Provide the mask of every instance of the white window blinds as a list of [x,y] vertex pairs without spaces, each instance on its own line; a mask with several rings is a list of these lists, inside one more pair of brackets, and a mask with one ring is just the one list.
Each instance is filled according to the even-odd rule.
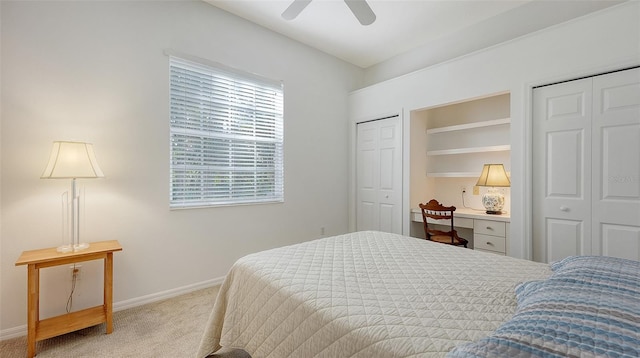
[[175,208],[268,202],[282,202],[284,198],[283,137],[283,87],[281,83],[227,69],[208,66],[170,56],[170,102],[171,106],[170,137],[170,207]]

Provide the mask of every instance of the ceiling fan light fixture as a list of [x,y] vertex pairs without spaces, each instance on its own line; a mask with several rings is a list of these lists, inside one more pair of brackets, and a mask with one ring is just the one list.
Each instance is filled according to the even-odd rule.
[[376,19],[376,15],[366,1],[367,0],[344,0],[347,5],[350,9],[359,22],[364,26],[372,24]]
[[309,4],[312,0],[294,0],[281,15],[285,20],[292,20],[296,18]]
[[[376,19],[376,15],[366,1],[367,0],[344,0],[344,1],[356,18],[362,25],[366,26],[372,24]],[[294,0],[284,11],[281,16],[286,20],[293,20],[309,5],[312,0]]]

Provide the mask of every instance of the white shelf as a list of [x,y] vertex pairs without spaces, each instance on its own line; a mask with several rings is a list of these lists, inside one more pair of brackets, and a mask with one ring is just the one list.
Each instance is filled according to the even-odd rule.
[[448,126],[444,127],[429,129],[427,130],[427,134],[434,134],[448,132],[465,130],[470,129],[494,126],[505,124],[510,124],[510,118],[504,118],[502,119],[498,119],[472,123],[457,125]]
[[[430,177],[452,177],[471,178],[475,178],[479,177],[481,173],[479,172],[427,172],[427,176]],[[511,172],[507,172],[508,177],[511,177]]]
[[427,156],[452,155],[456,154],[479,153],[490,152],[503,151],[507,151],[511,150],[510,145],[498,145],[496,146],[475,147],[467,148],[460,148],[439,150],[427,151]]
[[509,112],[510,100],[510,94],[504,93],[424,110],[416,114],[415,120],[423,120],[422,135],[416,137],[425,140],[424,145],[420,148],[426,160],[424,173],[427,177],[436,178],[477,178],[480,174],[483,165],[487,163],[504,163],[508,171],[510,167],[511,120]]
[[456,177],[467,178],[478,177],[480,176],[480,172],[428,172],[427,175],[429,177]]

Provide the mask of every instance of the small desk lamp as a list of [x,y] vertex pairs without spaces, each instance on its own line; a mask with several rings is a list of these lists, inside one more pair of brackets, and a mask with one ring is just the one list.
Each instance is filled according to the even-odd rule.
[[504,205],[504,195],[498,191],[495,187],[510,187],[510,181],[502,164],[484,164],[482,172],[475,186],[481,186],[490,187],[486,193],[482,196],[482,202],[486,210],[486,214],[501,214],[501,211]]
[[68,211],[69,205],[71,210],[70,217],[70,245],[65,245],[58,247],[57,251],[62,252],[79,251],[88,248],[89,244],[80,242],[80,197],[76,187],[76,178],[100,178],[105,176],[98,165],[93,151],[93,147],[90,143],[67,141],[54,141],[53,146],[48,164],[41,177],[43,179],[72,179],[71,186],[71,202],[67,196],[66,208]]

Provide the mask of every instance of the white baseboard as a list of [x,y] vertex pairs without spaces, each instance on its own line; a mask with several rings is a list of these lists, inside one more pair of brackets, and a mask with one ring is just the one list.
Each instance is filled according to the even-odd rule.
[[[159,301],[185,294],[198,290],[222,284],[225,277],[221,277],[181,287],[160,292],[114,303],[113,308],[114,311],[119,311]],[[27,324],[16,327],[0,330],[0,341],[25,336],[27,333]]]
[[27,334],[27,325],[23,325],[21,326],[15,327],[7,329],[0,331],[0,340],[4,340],[24,336]]
[[166,299],[217,285],[222,284],[224,277],[221,277],[213,279],[181,287],[160,292],[127,300],[114,303],[113,310],[118,311],[128,309]]

